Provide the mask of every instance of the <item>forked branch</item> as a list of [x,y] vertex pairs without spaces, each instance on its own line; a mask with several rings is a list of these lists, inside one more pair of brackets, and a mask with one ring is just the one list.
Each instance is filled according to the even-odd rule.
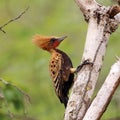
[[91,120],[99,120],[103,114],[106,109],[106,108],[109,104],[115,91],[120,83],[120,60],[116,62],[112,67],[109,74],[106,79],[98,93],[94,100],[92,102],[85,115],[83,120],[88,120],[88,117]]

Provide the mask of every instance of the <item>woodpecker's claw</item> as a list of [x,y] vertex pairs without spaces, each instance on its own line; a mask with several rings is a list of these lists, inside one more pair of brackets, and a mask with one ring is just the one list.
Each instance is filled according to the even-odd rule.
[[82,69],[84,65],[89,65],[93,66],[93,62],[90,62],[88,58],[87,60],[83,61],[83,63],[78,66],[75,72],[77,73]]

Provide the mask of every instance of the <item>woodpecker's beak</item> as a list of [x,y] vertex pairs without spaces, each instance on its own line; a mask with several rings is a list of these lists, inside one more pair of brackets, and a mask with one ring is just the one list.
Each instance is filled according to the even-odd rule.
[[64,39],[68,37],[66,36],[62,37],[56,39],[60,42],[64,40]]

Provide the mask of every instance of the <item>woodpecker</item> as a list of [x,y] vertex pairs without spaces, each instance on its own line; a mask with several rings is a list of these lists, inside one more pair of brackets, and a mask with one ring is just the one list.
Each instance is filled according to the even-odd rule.
[[49,64],[49,69],[50,75],[52,79],[53,87],[54,85],[55,92],[59,99],[61,103],[63,103],[66,108],[68,100],[68,95],[69,89],[70,89],[72,85],[74,80],[73,81],[74,77],[74,71],[75,71],[74,69],[71,61],[67,54],[62,51],[58,49],[57,50],[57,46],[59,46],[59,44],[68,36],[61,37],[47,36],[35,35],[32,40],[35,45],[36,43],[36,45],[44,50],[48,51],[51,55],[50,63]]
[[92,64],[88,61],[90,60],[86,60],[76,68],[75,67],[74,69],[71,61],[68,55],[64,52],[56,48],[59,46],[59,45],[67,36],[62,37],[48,36],[35,35],[32,40],[34,44],[35,44],[42,49],[48,51],[51,55],[51,57],[49,65],[49,69],[50,75],[52,79],[53,87],[54,85],[55,92],[59,99],[61,103],[63,103],[66,109],[67,103],[69,98],[68,97],[69,90],[74,82],[74,73],[78,72],[83,66],[87,64]]

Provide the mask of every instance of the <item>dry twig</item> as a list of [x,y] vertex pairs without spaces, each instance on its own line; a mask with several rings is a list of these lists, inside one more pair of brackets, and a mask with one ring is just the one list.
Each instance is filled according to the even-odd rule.
[[14,21],[18,19],[26,13],[26,12],[29,8],[29,5],[27,8],[16,17],[10,20],[1,26],[0,27],[0,31],[3,31],[1,32],[6,33],[3,29],[5,26]]

